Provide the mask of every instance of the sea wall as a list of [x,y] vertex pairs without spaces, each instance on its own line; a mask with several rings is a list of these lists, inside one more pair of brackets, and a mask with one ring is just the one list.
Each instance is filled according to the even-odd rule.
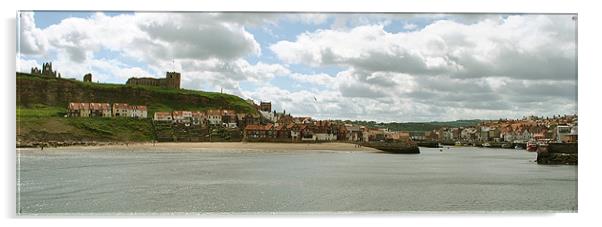
[[551,143],[546,147],[542,147],[538,148],[537,155],[537,164],[556,164],[577,165],[578,161],[578,143]]

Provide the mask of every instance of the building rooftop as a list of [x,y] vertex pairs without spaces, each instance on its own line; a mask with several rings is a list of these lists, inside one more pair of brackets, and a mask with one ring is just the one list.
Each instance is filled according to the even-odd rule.
[[74,110],[89,109],[90,108],[89,103],[73,103],[73,102],[69,104],[69,108],[70,110]]

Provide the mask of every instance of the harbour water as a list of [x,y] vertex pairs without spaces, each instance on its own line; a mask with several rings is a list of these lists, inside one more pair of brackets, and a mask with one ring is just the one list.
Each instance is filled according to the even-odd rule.
[[421,148],[421,154],[414,155],[329,151],[268,152],[229,150],[200,151],[192,149],[175,150],[110,150],[100,147],[78,151],[71,149],[46,149],[42,152],[21,150],[18,155],[18,182],[17,209],[20,214],[122,214],[234,212],[272,213],[331,212],[399,212],[496,211],[577,212],[577,166],[539,165],[534,162],[536,154],[521,150],[454,147],[447,149]]

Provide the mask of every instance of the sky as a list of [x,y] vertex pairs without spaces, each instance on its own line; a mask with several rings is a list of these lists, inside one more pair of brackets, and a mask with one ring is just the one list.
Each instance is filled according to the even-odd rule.
[[182,73],[181,87],[188,89],[229,93],[258,101],[271,101],[273,109],[299,116],[309,116],[319,119],[372,120],[382,122],[446,121],[450,120],[516,118],[532,115],[545,116],[577,113],[576,16],[566,14],[420,14],[276,13],[194,13],[37,11],[19,13],[17,29],[17,71],[27,72],[36,65],[40,69],[43,62],[52,62],[54,67],[63,77],[81,80],[86,73],[92,73],[94,81],[123,84],[130,77],[164,77],[167,70]]

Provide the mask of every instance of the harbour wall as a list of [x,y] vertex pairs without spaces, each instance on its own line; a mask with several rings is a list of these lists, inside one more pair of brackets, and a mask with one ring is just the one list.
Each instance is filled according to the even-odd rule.
[[537,156],[537,164],[556,164],[577,165],[578,161],[578,143],[552,143],[545,147],[538,147]]

